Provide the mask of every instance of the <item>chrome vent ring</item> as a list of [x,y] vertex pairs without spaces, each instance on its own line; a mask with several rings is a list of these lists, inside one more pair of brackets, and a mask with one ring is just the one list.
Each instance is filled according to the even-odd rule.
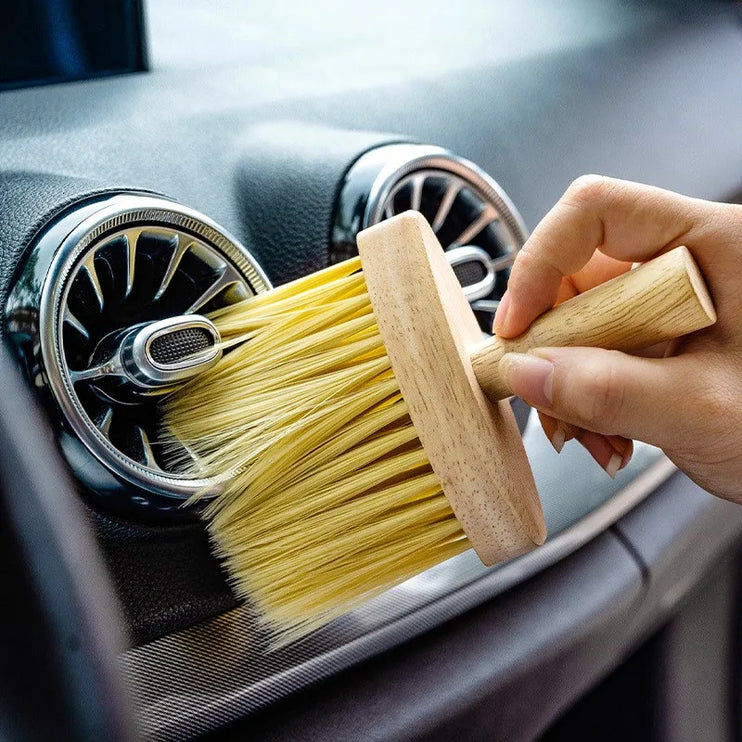
[[[62,414],[63,448],[80,479],[119,505],[167,511],[177,508],[187,497],[212,485],[206,480],[189,478],[171,462],[184,456],[169,457],[153,443],[161,425],[157,417],[157,389],[133,396],[111,365],[101,362],[102,347],[130,329],[179,317],[181,325],[193,313],[206,313],[270,288],[270,284],[248,251],[233,237],[199,213],[163,199],[127,194],[84,206],[68,214],[43,233],[34,246],[10,294],[6,314],[7,331],[19,349],[36,386],[46,390]],[[171,340],[200,343],[197,327],[174,330]],[[158,351],[169,357],[174,350],[163,345]]]
[[361,230],[408,209],[419,211],[427,218],[441,243],[472,307],[477,313],[484,328],[489,330],[493,313],[506,287],[510,268],[518,251],[527,238],[527,230],[516,208],[502,189],[490,176],[474,164],[440,147],[414,144],[391,144],[372,149],[361,156],[347,173],[340,192],[333,231],[331,259],[338,262],[356,253],[355,236]]

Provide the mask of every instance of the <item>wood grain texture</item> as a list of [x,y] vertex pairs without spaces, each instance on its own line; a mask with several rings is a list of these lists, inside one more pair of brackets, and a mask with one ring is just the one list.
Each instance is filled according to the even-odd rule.
[[636,350],[707,327],[716,321],[716,314],[702,276],[687,247],[678,247],[619,276],[565,302],[538,318],[524,334],[512,340],[504,340],[495,336],[472,354],[474,372],[482,388],[491,400],[504,399],[511,394],[500,372],[499,361],[506,352],[524,353],[537,347],[557,346],[588,346],[619,350]]
[[470,354],[481,342],[481,330],[433,231],[418,212],[408,212],[359,233],[358,242],[364,274],[378,327],[418,436],[456,516],[481,560],[488,566],[523,553],[544,542],[546,531],[540,500],[509,402],[490,403],[480,388],[471,365]]

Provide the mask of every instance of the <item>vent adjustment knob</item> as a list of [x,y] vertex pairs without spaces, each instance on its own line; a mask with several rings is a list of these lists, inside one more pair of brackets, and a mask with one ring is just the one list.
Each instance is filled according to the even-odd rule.
[[146,391],[157,390],[167,391],[169,387],[187,380],[212,367],[222,355],[219,332],[211,321],[199,315],[183,315],[145,324],[126,333],[120,345],[119,354],[121,365],[130,382]]

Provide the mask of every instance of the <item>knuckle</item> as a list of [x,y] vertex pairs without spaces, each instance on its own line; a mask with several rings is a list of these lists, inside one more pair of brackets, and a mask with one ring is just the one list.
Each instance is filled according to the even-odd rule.
[[513,295],[522,295],[530,290],[534,282],[534,276],[540,275],[540,271],[545,262],[544,251],[537,246],[526,244],[518,253],[511,271],[508,283],[508,288]]
[[[538,261],[538,257],[534,252],[534,248],[527,243],[517,254],[514,262],[513,269],[511,273],[511,280],[517,281],[520,275],[528,276],[535,265]],[[517,271],[515,270],[517,266]]]
[[696,390],[689,398],[695,401],[695,412],[702,418],[707,426],[727,425],[730,417],[730,401],[736,399],[738,386],[737,379],[732,375],[723,371],[714,374],[710,383],[705,384],[701,390]]
[[581,203],[598,200],[604,197],[606,192],[610,189],[612,182],[610,178],[595,174],[586,174],[578,177],[572,182],[565,193],[564,200],[570,203]]

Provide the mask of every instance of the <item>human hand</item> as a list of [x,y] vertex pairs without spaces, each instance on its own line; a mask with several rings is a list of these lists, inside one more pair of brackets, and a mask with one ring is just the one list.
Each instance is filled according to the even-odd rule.
[[742,503],[742,206],[701,201],[649,186],[592,175],[578,178],[540,223],[517,256],[505,295],[496,314],[494,329],[504,339],[523,333],[535,318],[554,305],[630,269],[633,262],[644,261],[680,245],[687,245],[704,275],[719,316],[716,325],[674,341],[649,357],[591,348],[539,348],[528,354],[507,354],[500,363],[512,392],[538,409],[544,430],[557,451],[571,438],[576,438],[611,476],[630,461],[633,438],[659,446],[674,463],[702,487],[722,497]]

